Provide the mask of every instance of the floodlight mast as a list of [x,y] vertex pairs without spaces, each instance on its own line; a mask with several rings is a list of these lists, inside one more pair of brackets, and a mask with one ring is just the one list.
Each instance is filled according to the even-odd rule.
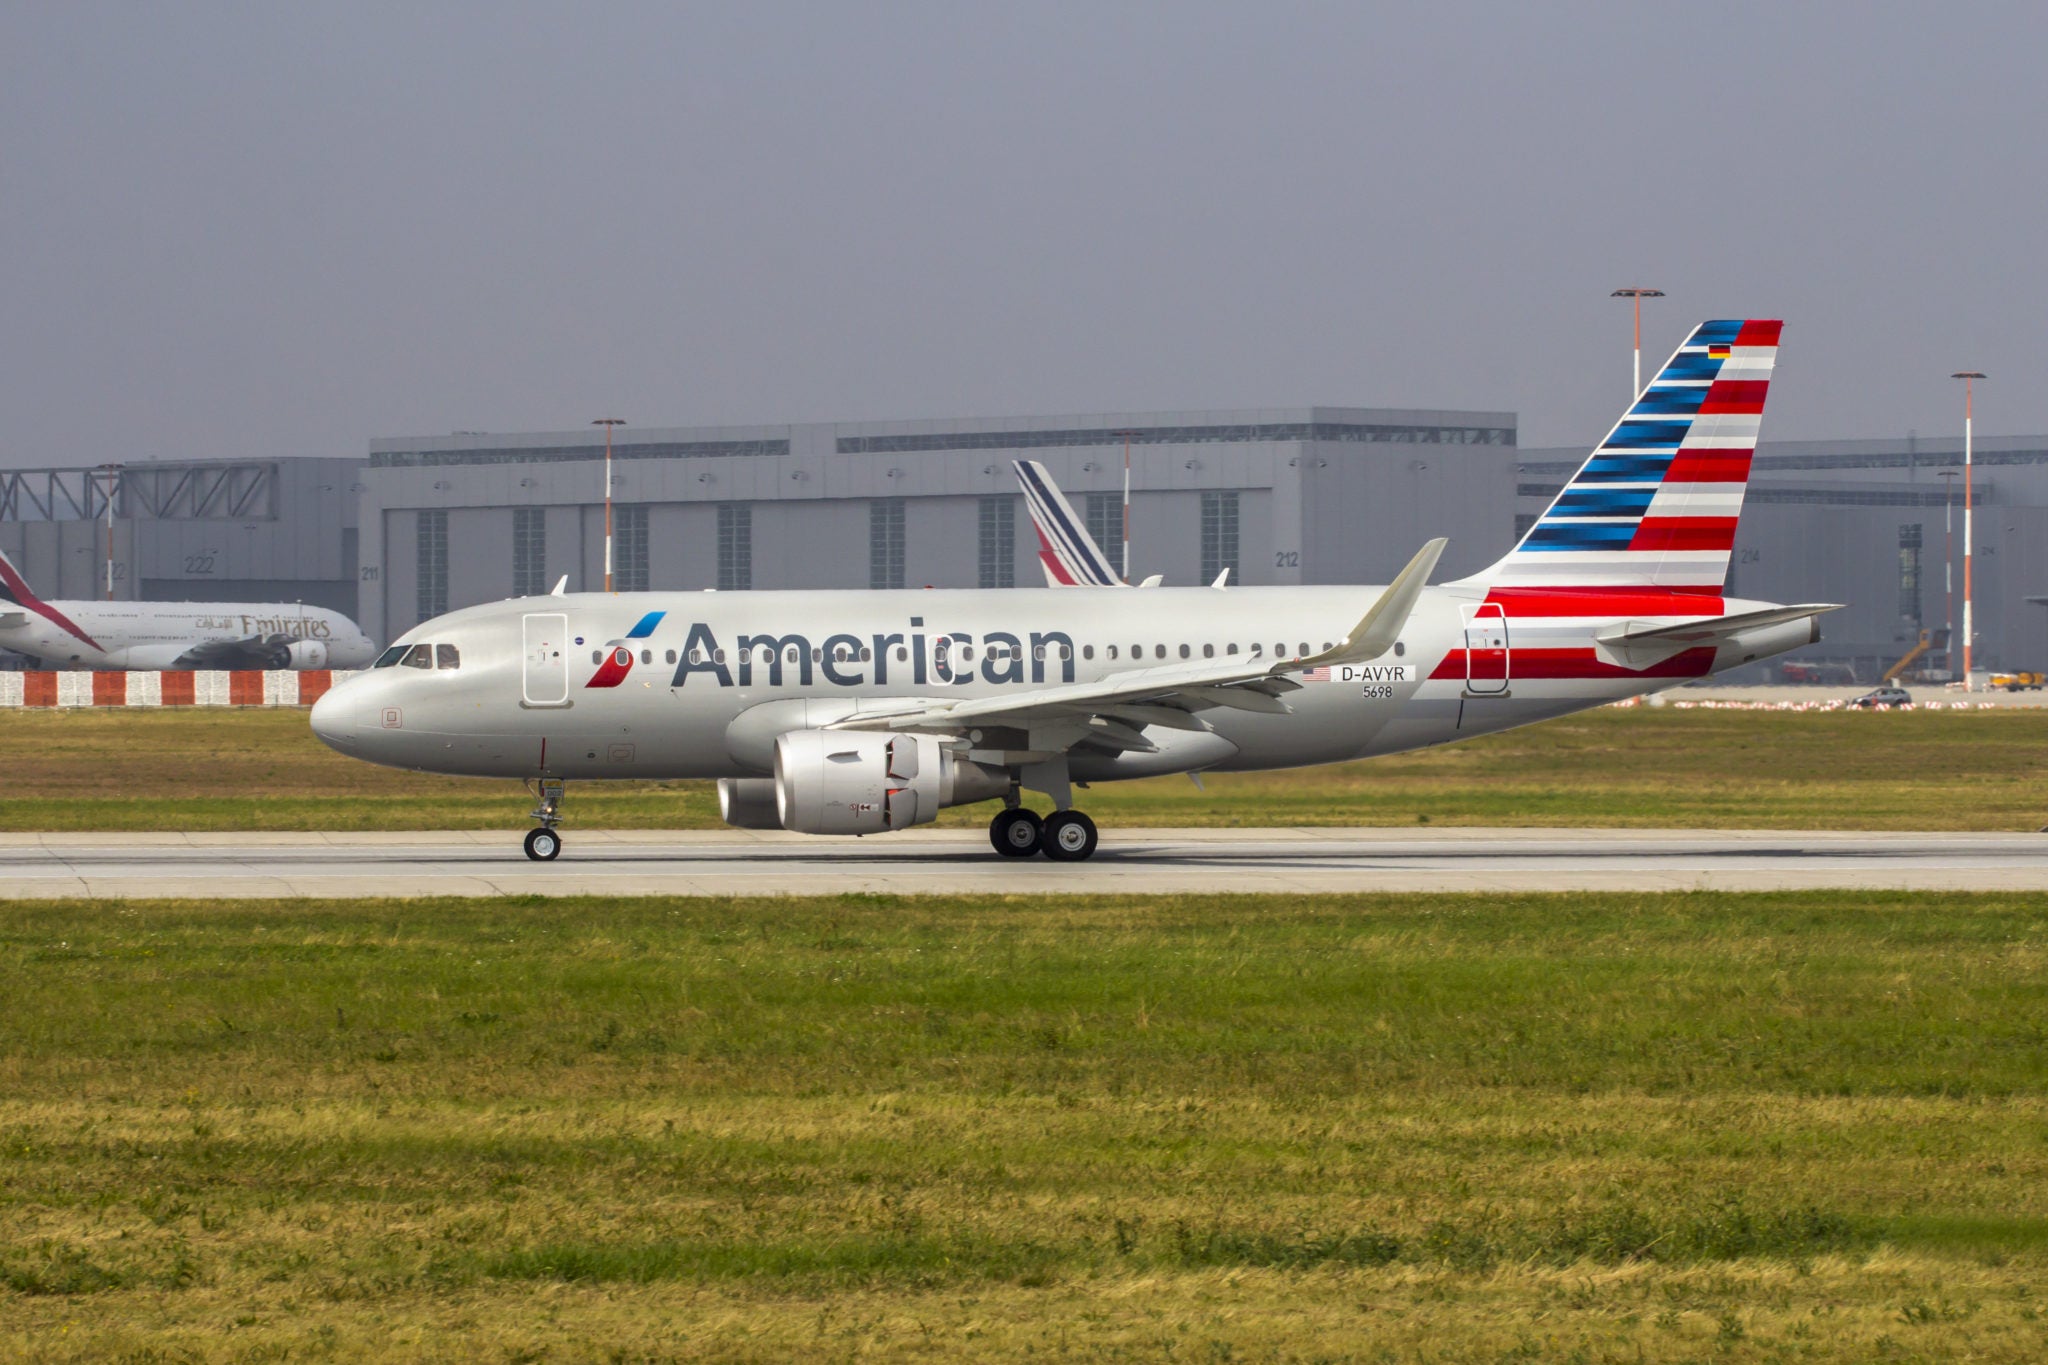
[[1640,312],[1642,298],[1665,297],[1663,291],[1649,288],[1631,287],[1613,290],[1609,297],[1627,297],[1632,300],[1634,317],[1633,369],[1632,402],[1642,394],[1641,374],[1641,339]]
[[1122,513],[1122,554],[1120,568],[1121,578],[1128,584],[1130,577],[1131,441],[1139,433],[1135,430],[1125,429],[1112,433],[1122,437],[1124,442],[1123,460]]
[[1937,475],[1946,482],[1945,506],[1944,577],[1946,645],[1943,651],[1945,666],[1952,680],[1955,672],[1955,598],[1953,577],[1954,535],[1953,521],[1955,481],[1963,475],[1960,470],[1941,470]]
[[1982,371],[1958,371],[1950,376],[1965,381],[1963,548],[1963,654],[1964,691],[1973,691],[1972,670],[1973,634],[1973,551],[1972,536],[1973,514],[1973,386],[1976,379],[1988,377]]
[[104,477],[105,569],[105,600],[114,601],[115,589],[115,552],[114,505],[119,486],[121,465],[108,463],[98,467]]
[[613,593],[614,555],[613,547],[612,468],[612,427],[625,424],[623,418],[593,419],[592,425],[602,425],[605,429],[604,496],[604,591],[608,594]]

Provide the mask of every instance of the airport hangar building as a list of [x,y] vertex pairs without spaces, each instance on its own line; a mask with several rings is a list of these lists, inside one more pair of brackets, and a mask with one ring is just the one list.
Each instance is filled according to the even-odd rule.
[[[1484,568],[1530,523],[1584,457],[1584,448],[1519,449],[1511,412],[1302,408],[724,428],[618,428],[614,438],[615,584],[622,590],[1040,585],[1036,542],[1010,464],[1026,457],[1045,463],[1113,560],[1120,554],[1122,465],[1127,432],[1134,485],[1131,570],[1184,586],[1212,581],[1226,566],[1239,584],[1385,582],[1429,536],[1451,537],[1439,579]],[[351,612],[374,638],[389,639],[440,611],[548,588],[565,574],[574,590],[603,584],[602,430],[376,439],[364,459],[127,463],[111,474],[83,468],[0,472],[0,542],[44,596],[100,596],[106,558],[105,489],[113,489],[117,597],[300,600]],[[1953,540],[1959,625],[1961,507],[1959,440],[1766,443],[1760,448],[1731,567],[1733,593],[1772,600],[1849,602],[1799,656],[1848,663],[1868,682],[1949,616],[1943,558]],[[1975,449],[1977,667],[2048,667],[2048,586],[2048,437],[1982,438]]]

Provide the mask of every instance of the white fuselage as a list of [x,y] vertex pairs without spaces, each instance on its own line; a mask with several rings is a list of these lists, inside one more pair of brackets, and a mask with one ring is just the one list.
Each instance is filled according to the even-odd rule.
[[74,600],[39,603],[77,629],[71,630],[34,607],[0,602],[0,649],[38,659],[48,667],[132,669],[209,668],[362,668],[377,655],[372,642],[352,620],[336,611],[299,604],[283,604]]
[[[527,598],[467,609],[421,624],[398,642],[450,647],[456,667],[383,666],[348,680],[321,699],[312,718],[318,736],[344,753],[393,766],[444,773],[531,778],[705,778],[766,776],[777,736],[915,702],[1023,694],[1191,660],[1302,658],[1328,648],[1382,593],[1375,586],[1212,589],[654,593]],[[1287,715],[1223,708],[1201,711],[1203,727],[1147,727],[1155,753],[1073,748],[1072,778],[1097,782],[1183,771],[1278,768],[1341,761],[1454,741],[1643,694],[1809,642],[1810,622],[1791,623],[1635,670],[1599,660],[1592,632],[1611,618],[1472,618],[1485,589],[1456,585],[1426,589],[1393,650],[1366,664],[1339,667],[1286,694]],[[964,736],[974,750],[1029,750],[1028,732]]]

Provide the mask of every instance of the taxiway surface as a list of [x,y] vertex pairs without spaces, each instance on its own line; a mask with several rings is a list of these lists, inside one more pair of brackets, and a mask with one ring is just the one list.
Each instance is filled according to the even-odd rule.
[[821,839],[778,833],[565,831],[565,853],[554,863],[530,863],[519,849],[520,832],[197,834],[0,834],[0,896],[237,897],[583,894],[1092,893],[1228,892],[1889,889],[2048,891],[2048,834],[1755,831],[1666,831],[1447,828],[1422,831],[1379,829],[1161,829],[1108,831],[1094,860],[1079,865],[997,858],[981,831],[926,830],[864,839]]

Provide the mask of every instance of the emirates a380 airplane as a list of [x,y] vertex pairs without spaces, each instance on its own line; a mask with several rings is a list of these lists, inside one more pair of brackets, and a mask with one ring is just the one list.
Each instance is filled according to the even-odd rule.
[[[1784,606],[1724,597],[1723,586],[1781,328],[1777,321],[1709,321],[1694,331],[1511,553],[1480,574],[1432,587],[1426,583],[1445,542],[1430,541],[1388,587],[1309,587],[587,594],[520,599],[453,612],[411,630],[364,673],[328,692],[311,711],[314,732],[339,751],[393,766],[444,773],[525,778],[540,791],[527,855],[554,858],[565,780],[718,778],[722,813],[731,825],[825,834],[878,834],[931,821],[944,807],[999,799],[989,832],[999,854],[1077,860],[1095,852],[1097,828],[1073,803],[1076,786],[1172,773],[1280,768],[1357,759],[1459,740],[1652,692],[1813,642],[1826,604]],[[1023,805],[1026,790],[1050,799],[1045,817]]]
[[0,649],[40,660],[45,666],[63,669],[345,669],[362,667],[377,655],[372,642],[350,618],[332,610],[298,604],[120,601],[45,601],[36,596],[10,560],[0,552]]

